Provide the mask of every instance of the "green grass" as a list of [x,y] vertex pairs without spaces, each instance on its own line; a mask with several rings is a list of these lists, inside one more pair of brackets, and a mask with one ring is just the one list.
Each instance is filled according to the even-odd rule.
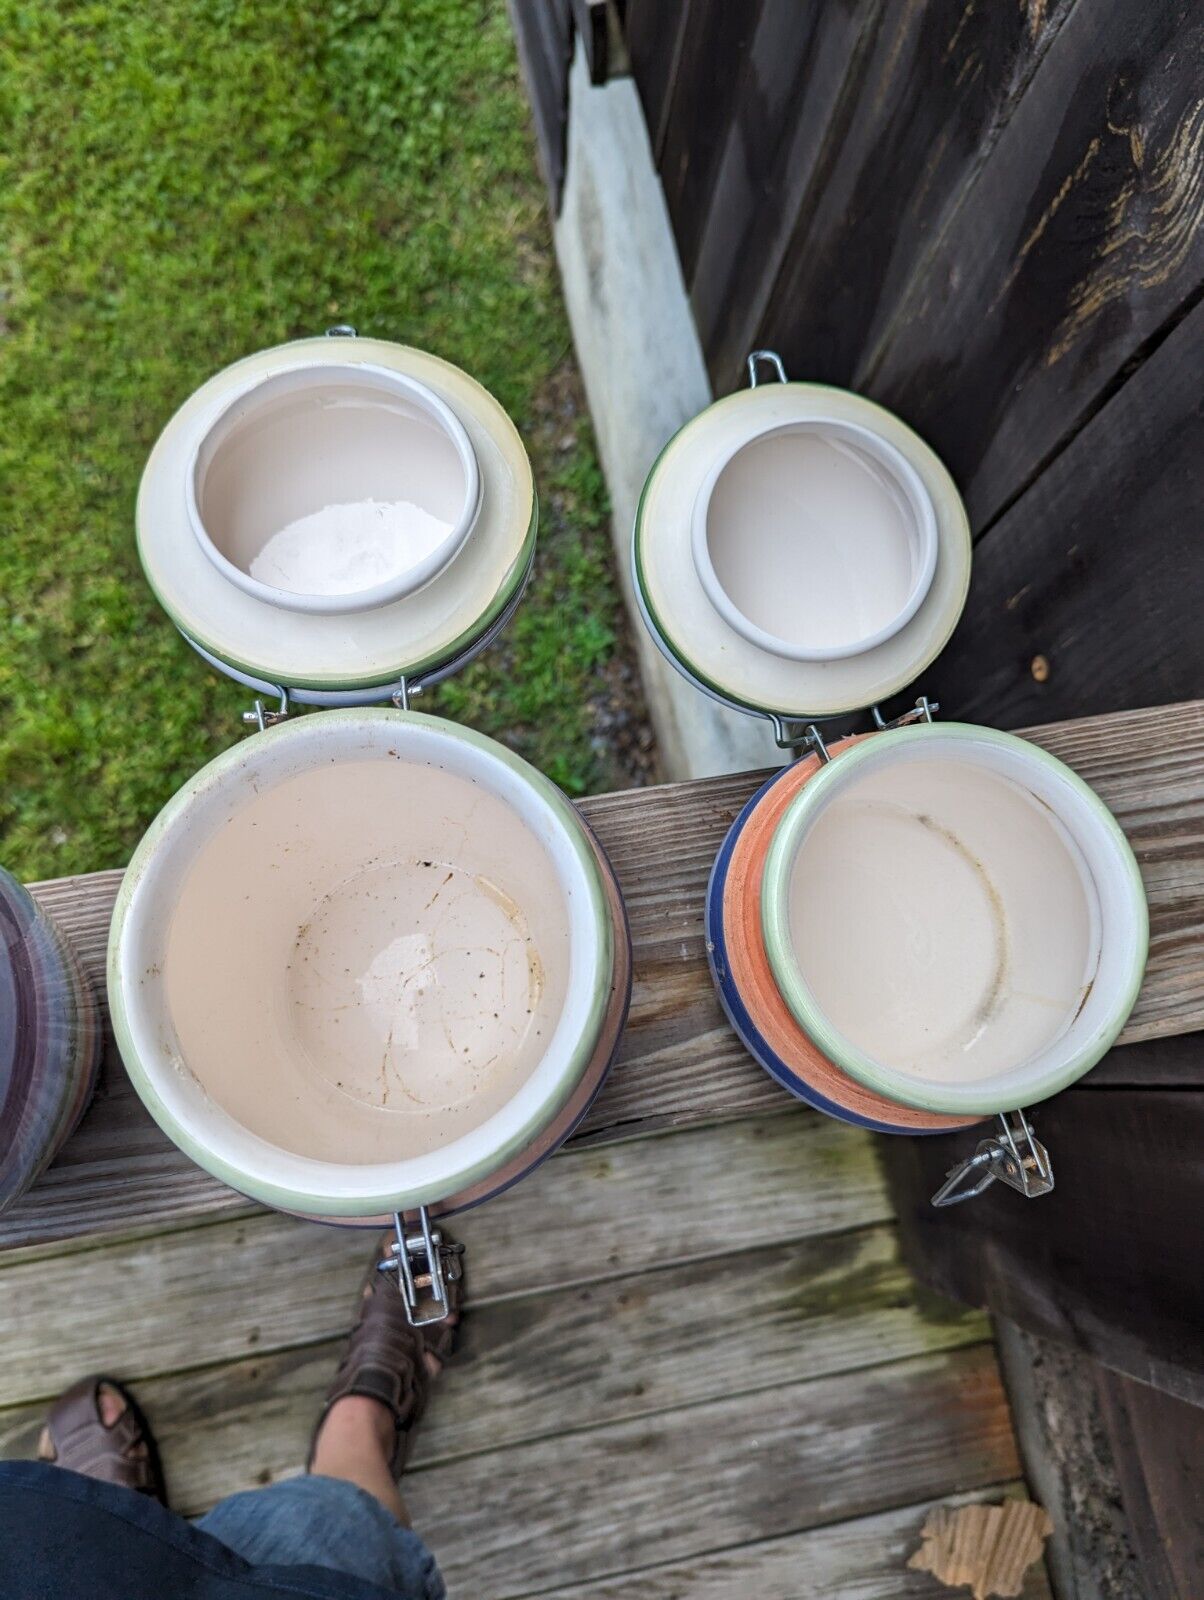
[[575,793],[609,777],[606,753],[591,736],[591,708],[621,627],[605,526],[605,494],[588,427],[578,419],[567,326],[552,262],[545,206],[503,0],[169,0],[82,4],[0,0],[0,862],[27,878],[121,865],[147,822],[187,775],[236,738],[248,693],[214,674],[188,650],[150,596],[134,553],[133,504],[141,469],[156,435],[181,401],[215,370],[245,353],[346,320],[366,333],[421,345],[471,370],[509,409],[532,451],[543,511],[536,580],[504,644],[421,704],[500,736]]

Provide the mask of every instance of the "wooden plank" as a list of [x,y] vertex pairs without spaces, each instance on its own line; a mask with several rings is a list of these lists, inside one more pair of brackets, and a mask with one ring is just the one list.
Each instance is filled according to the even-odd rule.
[[626,34],[632,72],[642,104],[654,158],[658,163],[674,88],[678,55],[691,22],[692,0],[629,0],[626,19]]
[[[501,1596],[525,1588],[586,1579],[619,1568],[684,1558],[725,1544],[780,1534],[933,1496],[944,1496],[1013,1479],[1018,1470],[1004,1395],[989,1345],[760,1391],[430,1465],[407,1474],[405,1492],[414,1520],[437,1551],[451,1591]],[[315,1411],[330,1377],[332,1349],[304,1348],[147,1381],[137,1391],[162,1449],[173,1507],[187,1515],[198,1514],[223,1496],[300,1472]],[[44,1408],[33,1406],[0,1412],[0,1459],[33,1455]]]
[[1118,0],[1076,6],[1052,43],[988,159],[931,256],[920,264],[911,290],[879,310],[854,382],[910,421],[938,449],[963,488],[975,527],[981,531],[1032,481],[1199,290],[1204,277],[1204,113],[1198,67],[1204,45],[1204,12],[1179,0]]
[[990,1347],[907,1362],[866,1373],[788,1385],[503,1451],[480,1454],[413,1474],[406,1495],[416,1524],[425,1529],[452,1592],[510,1595],[658,1562],[683,1560],[709,1549],[776,1536],[934,1496],[951,1494],[1014,1477],[1018,1469],[1006,1404]]
[[883,0],[850,0],[850,4],[799,7],[795,0],[764,0],[720,159],[690,281],[691,305],[713,382],[719,392],[731,387],[740,365],[756,341],[757,329],[798,218],[806,212],[810,195],[822,188],[824,174],[852,114]]
[[1204,1410],[1135,1381],[1100,1369],[1099,1386],[1105,1421],[1112,1439],[1131,1536],[1140,1563],[1144,1600],[1186,1600],[1204,1593]]
[[[577,1139],[593,1142],[785,1106],[782,1091],[750,1060],[727,1025],[715,999],[705,961],[704,912],[706,879],[723,834],[760,777],[744,775],[591,798],[581,808],[612,856],[626,898],[635,949],[635,983],[631,1015],[615,1069]],[[1151,906],[1151,956],[1142,993],[1120,1040],[1126,1044],[1186,1033],[1204,1025],[1204,702],[1114,715],[1027,730],[1034,739],[1074,766],[1097,789],[1129,832],[1142,867]],[[245,1210],[246,1203],[194,1167],[154,1129],[115,1060],[109,1059],[102,1094],[55,1164],[33,1191],[0,1220],[0,1248]],[[105,929],[120,875],[108,873],[35,886],[94,976],[102,972]]]
[[1172,1088],[1199,1089],[1204,1083],[1204,1040],[1196,1033],[1133,1044],[1110,1051],[1083,1083],[1084,1088]]
[[532,107],[537,149],[543,174],[554,210],[558,210],[564,181],[568,109],[568,79],[572,50],[572,30],[571,0],[507,0],[520,62]]
[[[899,1263],[893,1229],[881,1228],[833,1239],[785,1245],[517,1298],[471,1303],[456,1360],[440,1384],[437,1404],[423,1426],[412,1461],[421,1465],[556,1435],[570,1418],[574,1429],[593,1427],[785,1383],[818,1378],[981,1343],[989,1337],[985,1318],[919,1291]],[[278,1380],[293,1398],[287,1406],[268,1405],[265,1420],[250,1418],[259,1470],[283,1472],[303,1457],[311,1421],[340,1356],[343,1330],[331,1338],[327,1294],[308,1319],[299,1315],[288,1328],[289,1343],[272,1349],[272,1309],[252,1308],[263,1337],[243,1358],[259,1365],[268,1396]],[[197,1301],[172,1300],[131,1314],[119,1280],[95,1294],[92,1315],[118,1325],[98,1360],[82,1349],[62,1364],[72,1380],[82,1370],[117,1371],[148,1394],[159,1379],[184,1380],[149,1343],[156,1328],[185,1368],[208,1370],[230,1341],[206,1337],[215,1320]],[[32,1367],[24,1395],[0,1417],[17,1447],[64,1378],[43,1397],[44,1376]],[[335,1321],[349,1322],[365,1258],[361,1247],[339,1298]],[[741,1331],[757,1358],[733,1368],[731,1315],[738,1306]],[[265,1285],[269,1301],[284,1277],[277,1261],[243,1282]],[[78,1283],[78,1292],[93,1291],[100,1280],[94,1272]],[[19,1365],[27,1353],[18,1327],[14,1341]],[[13,1374],[5,1373],[5,1402],[14,1394]]]
[[690,26],[685,33],[678,56],[671,113],[660,150],[658,165],[685,281],[690,282],[710,196],[732,111],[754,86],[745,70],[762,0],[746,0],[735,6],[724,0],[693,0]]
[[[906,1569],[907,1556],[920,1544],[920,1530],[937,1501],[733,1548],[570,1587],[543,1591],[545,1600],[630,1600],[633,1593],[646,1600],[785,1600],[848,1600],[950,1600],[950,1591],[928,1574]],[[1027,1498],[1022,1484],[1014,1484],[949,1498],[953,1506],[979,1501],[998,1503],[1006,1498]],[[1051,1593],[1044,1569],[1039,1565],[1029,1570],[1019,1600],[1050,1600]]]
[[1019,722],[1173,699],[1204,684],[1204,566],[1199,557],[1198,521],[1204,498],[1204,411],[1198,375],[1204,366],[1204,304],[1191,313],[978,544],[969,602],[958,630],[930,676],[951,714],[1013,726]]
[[[754,342],[780,350],[792,376],[848,386],[858,370],[881,305],[893,305],[937,240],[962,195],[986,159],[1074,0],[1043,6],[970,6],[963,0],[932,0],[924,5],[885,8],[848,117],[824,174],[793,218],[794,227]],[[738,375],[731,365],[713,373],[719,386],[728,387]]]
[[[881,1223],[891,1215],[870,1138],[798,1109],[784,1116],[617,1145],[608,1151],[569,1151],[487,1205],[454,1220],[453,1231],[468,1247],[469,1301],[476,1304],[749,1251]],[[144,1375],[332,1336],[343,1331],[373,1234],[322,1227],[267,1213],[66,1255],[58,1271],[43,1253],[0,1260],[5,1359],[0,1369],[0,1403],[54,1394],[79,1371],[114,1366]],[[110,1306],[113,1315],[63,1319],[63,1290],[82,1303]]]
[[1107,1364],[1198,1404],[1204,1404],[1204,1280],[1197,1220],[1204,1212],[1204,1092],[1091,1090],[1079,1087],[1035,1108],[1035,1131],[1050,1150],[1057,1186],[1053,1193],[1029,1203],[999,1185],[976,1201],[939,1212],[930,1207],[930,1197],[959,1152],[948,1137],[891,1141],[887,1153],[908,1261],[939,1292],[991,1309],[1039,1335],[1075,1345]]

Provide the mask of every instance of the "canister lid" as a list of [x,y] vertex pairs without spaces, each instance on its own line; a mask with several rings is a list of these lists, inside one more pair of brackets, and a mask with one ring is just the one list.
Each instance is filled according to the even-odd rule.
[[[137,501],[137,537],[143,568],[160,602],[186,638],[214,665],[242,680],[315,693],[322,698],[385,696],[399,680],[431,675],[470,652],[515,602],[531,565],[538,514],[530,463],[514,425],[496,400],[465,372],[425,352],[377,339],[318,337],[263,350],[218,373],[189,398],[166,426],[147,462]],[[344,605],[337,599],[310,606],[296,596],[273,598],[252,571],[239,583],[224,569],[232,552],[197,534],[197,460],[219,422],[225,430],[239,403],[294,390],[290,375],[324,374],[335,384],[374,380],[378,389],[407,389],[416,414],[437,429],[442,417],[449,448],[458,447],[464,477],[453,512],[469,531],[435,551],[429,578],[384,603]],[[296,471],[299,480],[310,465],[299,450]],[[249,429],[248,460],[255,460],[255,436]],[[370,602],[382,588],[379,583],[362,591]]]
[[636,518],[633,546],[634,583],[645,619],[663,654],[704,692],[740,709],[785,720],[829,717],[856,711],[892,695],[915,679],[945,645],[965,605],[972,545],[966,512],[948,471],[928,446],[895,416],[860,396],[822,384],[757,383],[708,407],[673,437],[648,476]]

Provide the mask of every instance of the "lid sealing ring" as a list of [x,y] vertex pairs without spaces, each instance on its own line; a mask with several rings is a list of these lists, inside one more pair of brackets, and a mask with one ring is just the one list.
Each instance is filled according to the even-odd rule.
[[1037,1139],[1024,1111],[1019,1110],[998,1115],[999,1132],[994,1136],[979,1142],[975,1153],[949,1170],[945,1181],[932,1198],[932,1205],[939,1208],[961,1203],[980,1195],[996,1181],[1001,1181],[1027,1198],[1036,1198],[1053,1191],[1055,1185],[1050,1158],[1045,1148]]

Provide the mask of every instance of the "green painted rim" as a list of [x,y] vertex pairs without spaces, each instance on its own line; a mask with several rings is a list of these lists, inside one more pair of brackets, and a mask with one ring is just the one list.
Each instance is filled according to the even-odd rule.
[[795,959],[789,928],[789,882],[801,840],[832,789],[890,744],[933,738],[972,739],[1022,751],[1026,757],[1054,772],[1084,800],[1110,833],[1125,873],[1137,937],[1132,970],[1125,988],[1116,995],[1108,1017],[1059,1068],[1049,1070],[1023,1093],[1024,1105],[1045,1099],[1076,1081],[1097,1064],[1123,1028],[1139,993],[1148,951],[1148,908],[1140,872],[1127,838],[1103,801],[1072,769],[1039,746],[1017,736],[972,724],[936,723],[887,730],[844,751],[817,772],[794,797],[774,831],[764,868],[761,914],[768,958],[776,983],[791,1012],[818,1048],[835,1064],[865,1086],[901,1104],[932,1112],[992,1114],[1017,1109],[1014,1096],[1002,1101],[990,1095],[986,1085],[944,1085],[926,1090],[887,1071],[831,1025],[816,1001]]
[[[522,549],[489,605],[473,623],[448,646],[409,661],[399,661],[386,672],[367,676],[309,674],[303,682],[293,677],[287,687],[335,692],[381,687],[395,683],[402,676],[413,677],[444,664],[470,647],[492,626],[520,588],[533,557],[538,533],[538,498],[533,489],[531,516]],[[139,544],[139,557],[146,580],[160,606],[180,632],[237,672],[273,683],[280,681],[280,674],[265,664],[238,659],[186,625],[157,587],[143,559]]]
[[286,723],[251,736],[258,741],[287,739],[316,718],[354,722],[366,718],[383,718],[426,727],[471,745],[500,762],[534,789],[556,817],[584,874],[591,914],[598,931],[598,954],[591,980],[591,996],[581,1036],[568,1057],[555,1090],[536,1114],[487,1155],[435,1185],[426,1185],[407,1193],[383,1192],[348,1197],[319,1195],[264,1180],[233,1165],[184,1127],[164,1103],[134,1041],[122,977],[122,943],[134,898],[154,855],[200,791],[212,785],[230,767],[246,759],[243,743],[223,752],[194,774],[158,813],[134,851],[116,898],[109,934],[106,977],[113,1030],[126,1071],[140,1099],[164,1134],[199,1166],[237,1192],[280,1210],[341,1217],[363,1217],[435,1203],[481,1181],[534,1141],[560,1111],[591,1060],[609,1000],[614,965],[614,932],[599,860],[569,799],[543,774],[502,745],[480,733],[428,714],[382,707],[314,711],[291,726]]
[[[659,452],[647,474],[638,501],[633,525],[632,554],[633,579],[638,588],[642,603],[664,646],[686,676],[721,702],[757,715],[793,720],[840,715],[863,708],[860,704],[835,711],[816,713],[806,708],[772,706],[743,699],[717,683],[679,648],[653,603],[647,582],[642,547],[647,536],[645,527],[646,501],[665,456],[699,419],[695,416],[678,429]],[[886,699],[921,675],[943,650],[964,609],[970,581],[969,568],[956,613],[947,634],[925,655],[910,666],[906,677],[880,690],[875,699]],[[773,384],[772,389],[806,388],[847,396],[852,392],[833,385],[791,382],[784,385]],[[900,418],[873,402],[858,395],[865,406],[905,426]],[[743,396],[748,390],[740,390],[725,399]],[[969,539],[968,520],[965,535]],[[712,405],[723,405],[722,399]],[[921,445],[925,442],[915,435]]]

